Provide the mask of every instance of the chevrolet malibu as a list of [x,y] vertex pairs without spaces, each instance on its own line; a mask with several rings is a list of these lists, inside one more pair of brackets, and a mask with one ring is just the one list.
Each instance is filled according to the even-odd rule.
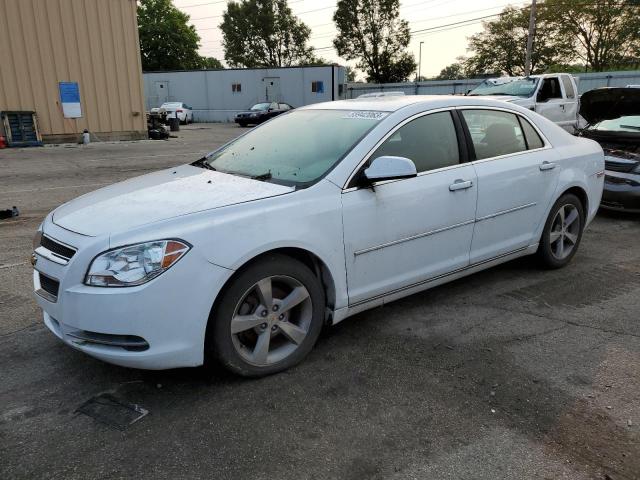
[[324,324],[334,324],[356,313],[524,255],[536,254],[541,264],[552,269],[565,266],[577,252],[583,231],[596,214],[603,187],[604,164],[602,148],[591,140],[574,137],[546,119],[522,107],[490,99],[438,96],[402,96],[341,101],[307,106],[275,118],[191,164],[156,172],[106,187],[62,205],[47,216],[34,238],[34,288],[47,327],[66,344],[104,361],[130,367],[157,369],[202,365],[214,361],[243,376],[260,376],[284,370],[301,361],[312,349]]

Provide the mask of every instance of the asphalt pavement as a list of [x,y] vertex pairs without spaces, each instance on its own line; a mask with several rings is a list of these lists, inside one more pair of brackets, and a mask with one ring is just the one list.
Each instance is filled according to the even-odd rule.
[[[65,346],[45,328],[32,294],[30,257],[32,236],[43,217],[59,204],[104,185],[152,171],[189,162],[244,131],[230,124],[193,124],[167,141],[126,142],[0,150],[0,209],[18,206],[21,216],[0,222],[0,479],[173,478],[252,479],[639,479],[640,469],[640,216],[600,213],[584,236],[578,253],[569,267],[556,271],[541,271],[532,258],[521,259],[358,315],[324,331],[314,351],[301,366],[261,380],[248,380],[201,368],[150,372],[110,366]],[[122,430],[77,411],[79,407],[102,393],[139,407],[149,413]]]

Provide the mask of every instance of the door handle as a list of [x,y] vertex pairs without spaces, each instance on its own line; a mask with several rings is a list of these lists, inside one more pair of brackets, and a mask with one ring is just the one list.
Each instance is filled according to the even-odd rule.
[[551,170],[555,168],[556,166],[556,164],[551,162],[545,161],[539,166],[539,169],[542,171]]
[[471,180],[465,181],[461,179],[456,179],[454,183],[449,186],[449,191],[453,191],[471,188],[473,186],[473,182]]

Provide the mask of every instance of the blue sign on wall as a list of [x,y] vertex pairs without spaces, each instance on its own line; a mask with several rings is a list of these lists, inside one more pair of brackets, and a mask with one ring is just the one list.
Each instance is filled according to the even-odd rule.
[[77,82],[59,82],[59,86],[60,100],[62,105],[63,113],[65,118],[77,118],[82,117],[80,98],[79,85]]

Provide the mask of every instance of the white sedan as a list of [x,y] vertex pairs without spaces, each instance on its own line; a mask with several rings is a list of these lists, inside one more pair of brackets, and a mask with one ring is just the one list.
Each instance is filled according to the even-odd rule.
[[401,96],[323,103],[300,108],[265,123],[192,164],[161,171],[112,185],[62,205],[47,216],[34,239],[34,288],[47,327],[66,344],[104,361],[131,367],[159,369],[202,365],[212,360],[243,376],[259,376],[281,371],[301,361],[312,349],[324,324],[335,324],[353,314],[525,255],[536,254],[544,267],[563,268],[577,252],[584,229],[596,215],[603,187],[604,155],[598,143],[573,136],[544,118],[524,108],[496,100],[442,96]]
[[167,113],[167,118],[178,118],[182,124],[187,124],[193,122],[193,111],[192,107],[182,102],[166,102],[161,105],[160,109],[164,109]]

